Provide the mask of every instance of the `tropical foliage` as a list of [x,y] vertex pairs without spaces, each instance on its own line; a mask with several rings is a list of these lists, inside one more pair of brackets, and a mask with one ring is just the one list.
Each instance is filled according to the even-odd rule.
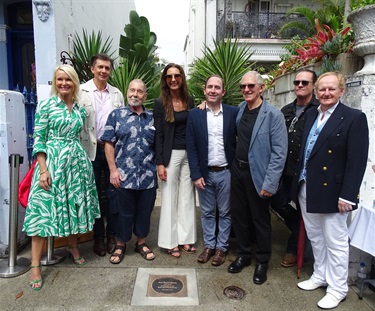
[[[155,33],[150,31],[150,26],[147,18],[143,16],[139,16],[136,11],[131,11],[129,15],[130,24],[125,25],[124,29],[125,35],[120,35],[119,53],[121,66],[126,66],[129,70],[132,68],[136,68],[137,77],[143,77],[148,87],[148,95],[150,99],[157,97],[159,93],[159,91],[157,87],[160,73],[162,69],[162,66],[158,65],[159,59],[156,54],[157,47],[156,45],[157,37]],[[125,70],[119,70],[116,74],[125,74]],[[124,92],[127,88],[123,89],[119,87],[126,87],[121,84],[117,86]],[[122,77],[120,81],[126,81],[127,77]]]
[[[346,18],[344,14],[345,8],[345,0],[312,0],[320,4],[321,8],[318,10],[313,10],[303,6],[294,7],[287,11],[286,16],[289,16],[296,13],[300,14],[306,18],[306,22],[296,21],[292,21],[284,25],[279,31],[280,34],[292,29],[297,29],[301,31],[305,34],[305,37],[312,37],[315,33],[315,20],[318,19],[321,26],[324,24],[328,26],[336,32],[343,28],[346,23]],[[362,0],[365,1],[370,1],[368,0]]]
[[[163,65],[157,64],[159,60],[155,53],[157,46],[155,45],[157,39],[155,34],[151,32],[148,20],[144,16],[139,17],[135,11],[131,11],[129,15],[130,24],[125,25],[124,30],[126,35],[121,35],[118,51],[120,56],[115,63],[109,83],[118,88],[126,96],[128,86],[131,80],[138,78],[144,81],[148,89],[148,99],[145,104],[148,105],[159,95],[159,82],[160,73],[163,69]],[[105,53],[113,58],[114,53],[111,45],[113,40],[109,37],[103,40],[101,30],[97,34],[93,31],[89,36],[86,30],[83,30],[82,38],[77,34],[75,34],[74,41],[74,49],[71,57],[73,65],[77,72],[81,82],[85,82],[91,79],[92,75],[89,62],[92,56],[98,53]]]
[[204,55],[203,57],[194,61],[190,73],[190,78],[188,81],[189,92],[195,97],[195,101],[199,103],[205,99],[203,91],[206,79],[211,75],[216,74],[223,78],[226,91],[223,102],[233,105],[238,105],[243,99],[239,86],[242,76],[254,66],[250,61],[250,58],[253,53],[250,46],[240,46],[237,40],[232,41],[227,39],[219,42],[213,40],[214,48],[212,49],[207,46],[203,49]]
[[316,18],[315,23],[316,34],[303,41],[296,40],[292,40],[292,50],[289,46],[290,55],[285,57],[276,69],[271,73],[274,78],[288,72],[293,71],[303,66],[322,61],[323,63],[321,68],[323,72],[330,71],[336,71],[340,70],[340,65],[336,60],[337,56],[342,53],[350,53],[354,44],[354,40],[352,40],[352,34],[349,27],[346,27],[337,33],[327,25],[320,26],[319,22]]
[[109,37],[103,40],[101,30],[96,33],[93,31],[89,35],[85,29],[83,29],[82,39],[76,32],[74,36],[73,47],[73,52],[71,56],[73,66],[77,72],[81,82],[85,82],[91,79],[92,75],[90,67],[90,61],[91,57],[98,53],[106,53],[112,57],[115,52],[111,52],[112,46],[111,46],[113,39]]

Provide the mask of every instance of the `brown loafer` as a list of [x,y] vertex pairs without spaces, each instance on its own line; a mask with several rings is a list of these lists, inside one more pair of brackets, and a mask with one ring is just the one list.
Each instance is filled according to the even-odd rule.
[[205,247],[202,253],[198,256],[197,261],[201,263],[205,263],[208,262],[210,258],[214,255],[215,251],[214,249],[211,249],[207,247]]
[[286,267],[291,267],[295,265],[297,261],[296,255],[290,253],[286,253],[283,258],[281,262],[281,266]]
[[94,253],[98,254],[97,255],[102,257],[106,255],[106,251],[104,241],[99,239],[95,239],[97,240],[94,240],[94,244],[93,249]]
[[216,249],[216,250],[211,263],[214,266],[218,266],[222,265],[225,261],[225,258],[226,256],[224,251],[220,249]]
[[116,241],[115,236],[108,236],[107,239],[107,251],[110,255],[111,254],[113,253],[116,246]]

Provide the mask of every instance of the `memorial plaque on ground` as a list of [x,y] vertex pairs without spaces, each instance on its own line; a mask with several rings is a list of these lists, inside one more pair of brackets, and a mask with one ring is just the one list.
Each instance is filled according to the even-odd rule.
[[149,279],[148,283],[147,294],[148,297],[187,297],[188,294],[187,289],[187,280],[185,275],[149,275]]

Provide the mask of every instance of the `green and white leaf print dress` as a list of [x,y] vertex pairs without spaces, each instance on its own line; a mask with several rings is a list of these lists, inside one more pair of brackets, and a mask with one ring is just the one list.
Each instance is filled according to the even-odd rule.
[[74,103],[70,113],[65,104],[57,95],[38,104],[35,119],[33,155],[39,152],[45,153],[48,171],[51,177],[51,183],[49,191],[43,190],[39,185],[40,171],[38,163],[35,167],[23,228],[27,235],[47,237],[52,236],[65,237],[71,234],[83,233],[92,230],[94,219],[100,217],[98,198],[92,164],[79,140],[79,133],[82,128],[86,114],[85,109]]

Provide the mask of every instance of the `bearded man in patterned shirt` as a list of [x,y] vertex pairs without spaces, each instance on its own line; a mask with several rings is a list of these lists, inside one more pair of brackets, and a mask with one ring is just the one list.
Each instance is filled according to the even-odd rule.
[[109,211],[115,219],[116,247],[110,258],[111,263],[118,264],[123,260],[126,250],[126,244],[131,238],[133,233],[138,237],[135,246],[135,251],[141,254],[144,259],[153,260],[155,255],[145,242],[145,238],[149,235],[150,217],[155,203],[157,183],[154,144],[155,132],[153,114],[142,105],[147,96],[146,87],[142,80],[137,79],[130,82],[127,92],[128,105],[113,111],[109,116],[101,140],[105,142],[105,153],[110,172],[110,187],[108,191],[109,203]]

